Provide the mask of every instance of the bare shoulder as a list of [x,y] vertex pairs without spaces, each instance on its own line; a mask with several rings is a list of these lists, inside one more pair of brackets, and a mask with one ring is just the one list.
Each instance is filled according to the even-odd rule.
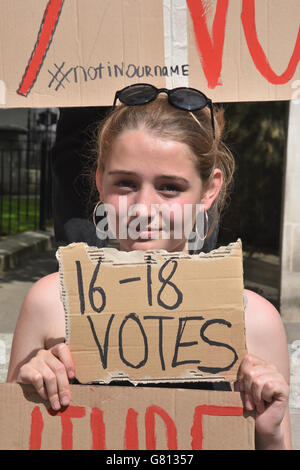
[[12,381],[16,379],[20,366],[34,356],[39,349],[47,349],[60,342],[64,341],[65,333],[65,322],[63,305],[60,299],[59,282],[59,273],[53,273],[38,280],[29,290],[23,302],[16,326],[13,339],[11,355],[8,373],[8,381]]
[[55,304],[60,301],[59,286],[59,273],[53,273],[40,279],[36,282],[33,285],[29,290],[26,295],[23,303],[21,312],[21,314],[25,307],[26,312],[30,314],[27,307],[29,307],[32,315],[38,314],[41,315],[46,312]]
[[38,319],[39,321],[43,321],[44,325],[47,326],[47,336],[52,337],[54,333],[57,334],[62,333],[62,325],[64,325],[64,312],[63,305],[60,298],[59,279],[59,273],[57,272],[46,276],[37,281],[30,289],[24,301],[21,313],[30,318],[30,320]]
[[50,274],[43,277],[33,284],[33,285],[29,291],[27,297],[36,296],[38,297],[36,298],[42,297],[46,297],[59,294],[59,274],[60,273],[57,272]]
[[48,342],[51,338],[64,337],[65,333],[64,310],[60,297],[59,282],[59,273],[53,273],[38,280],[29,290],[23,302],[19,316],[15,333],[24,332],[31,329],[36,338],[40,338],[41,346],[47,346]]
[[245,289],[245,292],[247,296],[248,304],[246,310],[246,321],[249,327],[257,329],[258,325],[262,327],[273,328],[283,328],[283,324],[280,315],[278,311],[273,304],[263,297],[253,291]]
[[250,290],[244,290],[247,295],[248,304],[245,310],[245,316],[246,338],[247,348],[249,353],[276,365],[284,375],[288,375],[288,350],[285,330],[279,311],[267,299]]

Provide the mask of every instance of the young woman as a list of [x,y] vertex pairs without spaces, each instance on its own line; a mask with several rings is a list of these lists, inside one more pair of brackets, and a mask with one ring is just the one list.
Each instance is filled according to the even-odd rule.
[[[180,239],[176,234],[177,215],[188,207],[202,207],[206,212],[213,206],[217,211],[222,209],[234,167],[232,156],[221,141],[223,122],[222,113],[214,111],[210,100],[197,90],[191,89],[158,90],[150,85],[138,84],[122,90],[115,95],[123,104],[117,106],[101,127],[98,140],[99,147],[96,176],[96,184],[101,202],[115,209],[116,219],[116,234],[122,250],[164,249],[170,252],[189,249],[188,238],[183,230]],[[245,407],[249,410],[256,410],[256,447],[262,449],[290,449],[291,445],[288,402],[289,388],[289,361],[285,332],[278,312],[268,301],[247,289],[247,305],[245,309],[246,337],[248,353],[241,364],[235,389],[245,391]],[[69,349],[64,342],[65,334],[64,310],[60,299],[58,283],[58,272],[40,279],[30,290],[24,301],[14,335],[7,381],[33,384],[42,398],[49,399],[53,409],[57,410],[70,403],[69,380],[74,378],[76,374]],[[175,203],[178,210],[171,212],[167,234],[161,212],[156,212],[156,219],[154,224],[152,206],[172,208]],[[138,237],[130,237],[129,224],[137,217],[143,221]],[[130,213],[131,207],[135,208],[127,220],[127,237],[121,237],[118,228],[125,212]],[[204,236],[209,236],[209,231],[206,226]],[[191,216],[196,222],[196,210]]]

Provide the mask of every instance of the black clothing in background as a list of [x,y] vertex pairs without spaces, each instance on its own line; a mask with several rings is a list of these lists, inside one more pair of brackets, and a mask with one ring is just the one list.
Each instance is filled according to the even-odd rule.
[[92,246],[103,247],[103,243],[96,235],[94,226],[91,219],[90,198],[90,190],[91,182],[88,174],[91,165],[90,160],[93,148],[94,134],[98,124],[105,116],[110,109],[109,107],[74,107],[72,108],[60,108],[60,114],[57,125],[56,141],[52,151],[53,191],[53,210],[55,239],[57,246],[66,245],[70,243],[83,241]]

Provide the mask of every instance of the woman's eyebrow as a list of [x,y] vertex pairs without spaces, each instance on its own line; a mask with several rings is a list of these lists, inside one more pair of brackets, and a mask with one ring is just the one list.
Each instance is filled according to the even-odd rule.
[[173,180],[171,181],[176,181],[184,183],[188,183],[189,185],[189,181],[186,179],[182,177],[175,175],[160,175],[159,178]]
[[111,170],[113,171],[109,171],[108,174],[109,175],[119,174],[123,174],[136,176],[138,175],[134,172],[129,171],[125,170]]
[[[189,184],[189,181],[186,179],[180,176],[174,175],[169,175],[161,174],[163,175],[159,175],[157,178],[161,179],[165,179],[179,182],[187,184]],[[108,172],[108,175],[114,175],[116,174],[134,176],[140,176],[136,173],[131,171],[125,170],[112,170]]]

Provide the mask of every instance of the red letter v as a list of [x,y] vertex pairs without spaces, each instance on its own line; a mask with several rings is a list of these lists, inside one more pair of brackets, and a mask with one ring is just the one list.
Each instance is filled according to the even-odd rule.
[[202,0],[187,0],[187,4],[190,11],[193,23],[194,31],[204,73],[206,77],[209,88],[214,88],[222,83],[219,80],[221,73],[224,41],[225,35],[226,18],[229,0],[218,0],[217,3],[216,11],[213,23],[212,38],[210,36],[207,25],[206,16],[204,9]]
[[243,0],[243,6],[241,18],[248,47],[254,63],[256,67],[259,71],[270,83],[278,85],[286,83],[293,77],[300,58],[300,27],[299,29],[295,47],[286,71],[281,76],[274,73],[258,40],[255,19],[255,0]]

